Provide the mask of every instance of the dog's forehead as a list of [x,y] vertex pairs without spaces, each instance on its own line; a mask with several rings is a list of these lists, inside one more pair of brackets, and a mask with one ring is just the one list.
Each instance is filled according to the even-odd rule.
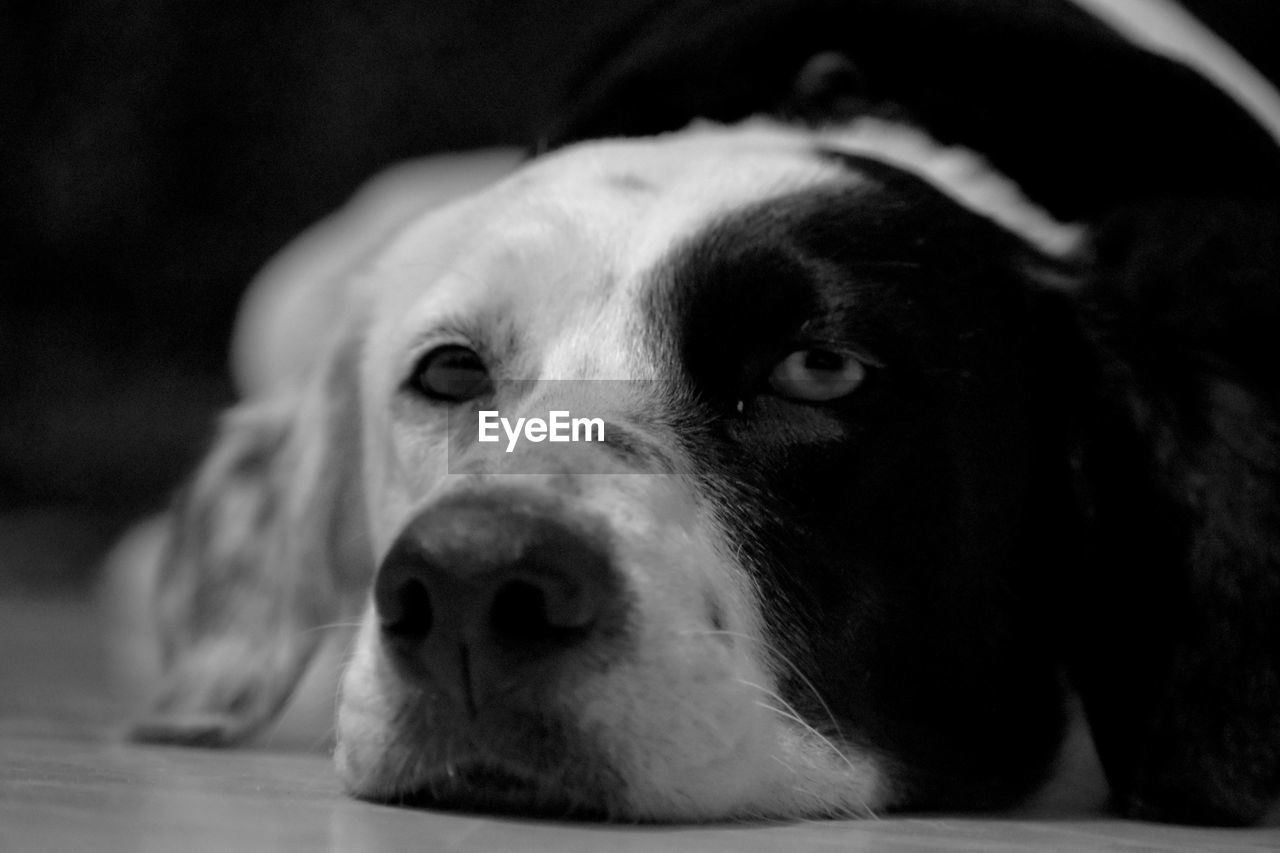
[[[680,133],[649,141],[606,141],[577,146],[540,158],[486,191],[409,223],[372,262],[368,274],[376,290],[373,345],[381,351],[403,351],[432,327],[451,323],[499,336],[504,326],[518,325],[521,338],[542,348],[575,349],[575,330],[621,333],[647,275],[681,239],[734,210],[777,194],[799,190],[843,174],[846,181],[857,177],[816,153],[800,134],[719,130]],[[633,373],[637,366],[612,365],[613,372]]]
[[856,173],[836,167],[824,153],[834,151],[866,157],[917,175],[963,206],[992,219],[1053,256],[1069,253],[1081,242],[1081,228],[1053,220],[980,157],[964,149],[940,145],[916,128],[866,117],[847,125],[814,130],[758,119],[731,126],[706,123],[657,137],[582,143],[536,159],[505,180],[459,204],[428,215],[407,227],[383,254],[383,265],[440,266],[497,251],[524,238],[572,243],[573,238],[612,248],[617,256],[627,247],[643,262],[651,259],[643,249],[651,242],[660,252],[721,212],[827,180],[840,173],[844,180],[856,180]]
[[[411,350],[414,340],[445,317],[502,336],[517,326],[521,338],[547,355],[553,350],[579,363],[589,355],[594,364],[564,365],[567,374],[634,377],[643,365],[620,358],[629,348],[603,345],[603,338],[626,336],[640,293],[674,248],[740,209],[831,183],[868,188],[868,198],[888,190],[857,167],[859,157],[917,176],[956,203],[998,223],[1052,255],[1070,252],[1080,239],[1079,230],[1055,222],[1022,197],[1015,187],[970,153],[940,146],[916,131],[871,120],[824,132],[759,121],[733,126],[706,125],[646,140],[610,140],[582,144],[539,158],[484,192],[409,224],[377,258],[374,274],[388,292],[380,300],[382,328],[375,337],[391,350]],[[548,365],[544,359],[537,372],[545,376]]]
[[[441,268],[443,273],[515,260],[527,266],[546,260],[559,270],[588,253],[594,263],[608,265],[614,281],[627,275],[621,264],[643,265],[658,258],[681,235],[692,233],[719,214],[764,198],[826,180],[841,171],[816,155],[812,137],[773,126],[727,128],[711,126],[644,140],[607,140],[577,145],[534,160],[512,176],[458,206],[427,217],[405,230],[384,255],[383,264]],[[577,281],[580,286],[598,293],[604,281]],[[526,290],[541,283],[532,280],[521,285]],[[557,290],[574,283],[558,279]]]

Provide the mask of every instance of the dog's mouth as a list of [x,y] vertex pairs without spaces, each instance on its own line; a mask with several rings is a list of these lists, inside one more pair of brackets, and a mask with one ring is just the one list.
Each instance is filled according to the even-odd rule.
[[431,769],[420,784],[410,791],[386,799],[396,804],[412,807],[481,813],[497,813],[514,816],[584,820],[607,820],[611,810],[601,799],[601,788],[568,777],[566,773],[535,770],[512,762],[485,756],[443,763]]

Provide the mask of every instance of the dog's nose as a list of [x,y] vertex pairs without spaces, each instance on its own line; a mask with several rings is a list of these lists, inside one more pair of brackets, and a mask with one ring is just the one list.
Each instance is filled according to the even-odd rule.
[[561,511],[519,494],[467,495],[435,505],[419,515],[397,539],[380,568],[374,586],[374,599],[386,645],[401,668],[412,677],[422,677],[463,704],[473,713],[493,690],[516,686],[539,666],[547,667],[594,636],[617,627],[622,587],[600,536],[567,521]]

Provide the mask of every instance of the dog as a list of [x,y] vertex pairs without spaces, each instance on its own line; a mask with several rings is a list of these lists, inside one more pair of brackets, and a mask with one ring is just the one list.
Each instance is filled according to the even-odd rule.
[[[1066,221],[983,156],[937,139],[906,116],[867,111],[860,98],[819,122],[706,122],[657,136],[567,143],[470,196],[394,217],[330,283],[302,333],[282,308],[240,350],[246,376],[269,376],[222,421],[212,449],[172,508],[115,561],[146,564],[163,676],[152,711],[134,730],[140,740],[211,745],[239,744],[272,724],[312,661],[329,625],[356,624],[338,698],[335,757],[340,779],[352,795],[381,801],[613,819],[671,821],[867,815],[896,808],[1003,809],[1031,797],[1052,775],[1077,692],[1119,808],[1136,817],[1210,823],[1256,823],[1280,793],[1280,523],[1280,434],[1267,330],[1277,317],[1272,199],[1179,199]],[[544,438],[558,411],[600,422],[599,439],[560,446]],[[849,70],[826,55],[799,76],[810,95]],[[503,416],[504,440],[486,446],[485,415]]]

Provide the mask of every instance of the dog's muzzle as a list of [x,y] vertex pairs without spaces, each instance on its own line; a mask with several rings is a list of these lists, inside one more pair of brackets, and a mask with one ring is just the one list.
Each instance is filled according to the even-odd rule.
[[401,677],[434,693],[449,704],[449,711],[469,718],[514,692],[526,692],[541,680],[553,678],[565,661],[603,637],[617,634],[625,621],[625,597],[620,575],[611,561],[604,534],[570,515],[553,501],[508,488],[446,497],[415,516],[395,542],[378,571],[373,594],[384,644]]

